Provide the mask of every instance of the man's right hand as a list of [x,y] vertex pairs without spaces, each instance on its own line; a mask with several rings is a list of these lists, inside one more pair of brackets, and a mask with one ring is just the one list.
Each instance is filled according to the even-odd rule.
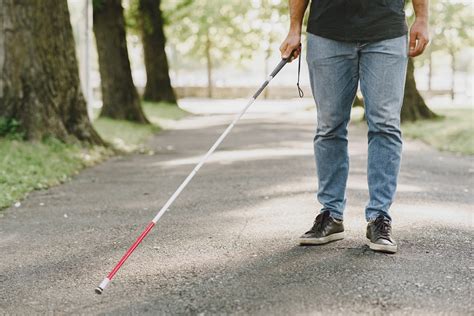
[[301,52],[301,33],[298,31],[293,31],[291,29],[286,38],[283,42],[280,47],[281,57],[284,59],[291,57],[290,62],[298,57]]

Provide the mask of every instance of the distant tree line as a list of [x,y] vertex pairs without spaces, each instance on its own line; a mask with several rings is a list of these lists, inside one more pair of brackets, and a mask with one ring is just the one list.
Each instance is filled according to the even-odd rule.
[[[173,45],[180,45],[180,54],[201,60],[206,65],[208,81],[208,96],[212,97],[213,69],[222,64],[253,57],[256,50],[264,50],[268,60],[273,44],[281,40],[282,34],[275,25],[285,25],[288,13],[287,1],[259,0],[228,0],[220,2],[204,0],[178,0],[172,1],[150,0],[130,0],[130,11],[125,15],[121,0],[93,0],[93,26],[98,54],[103,106],[100,116],[149,124],[141,105],[140,97],[133,83],[127,47],[126,34],[127,30],[141,34],[147,78],[143,99],[176,104],[176,96],[171,85],[168,62],[165,49],[167,42],[165,28],[172,34]],[[77,141],[92,144],[105,144],[94,129],[87,115],[85,100],[81,92],[72,30],[66,0],[31,0],[27,1],[3,0],[0,15],[0,125],[16,122],[27,140],[39,140],[49,135],[66,142]],[[434,41],[436,49],[444,49],[451,54],[454,66],[456,51],[467,43],[472,43],[472,35],[463,29],[464,25],[472,25],[472,13],[466,15],[466,10],[461,5],[438,1],[444,3],[437,12],[436,35],[443,39]],[[435,117],[426,105],[416,86],[413,61],[409,60],[405,96],[402,112],[402,120],[412,120]]]

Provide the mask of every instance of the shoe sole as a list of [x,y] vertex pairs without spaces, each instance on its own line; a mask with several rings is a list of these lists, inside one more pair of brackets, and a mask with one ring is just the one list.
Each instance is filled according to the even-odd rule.
[[302,245],[319,245],[326,244],[330,242],[343,239],[345,236],[345,232],[341,232],[339,233],[335,233],[325,237],[317,238],[300,238],[299,240],[299,244]]
[[392,254],[396,253],[398,249],[397,245],[384,245],[373,243],[369,241],[367,244],[371,250],[379,252],[388,253]]

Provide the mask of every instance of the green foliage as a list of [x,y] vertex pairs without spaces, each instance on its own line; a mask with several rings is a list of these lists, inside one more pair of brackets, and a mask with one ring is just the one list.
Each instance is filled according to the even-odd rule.
[[152,135],[160,130],[157,126],[140,124],[121,120],[115,120],[107,118],[99,118],[94,123],[94,127],[99,133],[105,141],[112,144],[115,148],[125,152],[130,152],[140,150],[144,150],[144,142]]
[[105,1],[103,0],[92,0],[92,5],[94,10],[100,10],[104,7],[105,3]]
[[[193,60],[198,60],[203,63],[206,59],[208,50],[211,56],[212,63],[217,66],[232,61],[238,61],[251,57],[256,48],[255,44],[258,40],[258,35],[254,33],[251,25],[252,19],[251,12],[252,4],[250,0],[227,0],[221,2],[217,5],[214,1],[196,0],[189,4],[182,5],[179,12],[167,16],[168,21],[172,16],[172,22],[166,30],[168,41],[176,47],[182,57],[187,57]],[[167,6],[163,6],[164,12],[169,12],[174,5],[167,1]]]
[[163,13],[164,23],[166,25],[170,24],[172,21],[176,21],[182,18],[183,16],[183,12],[185,13],[187,8],[192,4],[194,0],[174,0],[172,1],[163,1],[166,5],[167,3],[167,8],[166,12]]
[[127,29],[127,33],[134,34],[136,34],[135,35],[140,33],[140,27],[139,23],[140,19],[139,10],[139,0],[130,0],[128,9],[124,11],[124,15],[126,27]]
[[146,142],[151,136],[161,130],[160,124],[167,120],[178,120],[188,114],[175,105],[164,103],[143,102],[142,105],[147,117],[154,125],[146,125],[129,122],[128,121],[114,120],[106,118],[100,118],[94,121],[94,126],[104,140],[112,144],[115,148],[125,152],[139,151],[143,152],[147,151]]
[[147,116],[152,122],[159,125],[159,120],[178,120],[188,115],[188,113],[180,108],[175,104],[160,102],[159,103],[155,102],[150,102],[142,101],[142,105]]
[[0,137],[7,137],[11,139],[22,139],[24,135],[22,133],[20,124],[17,120],[9,118],[1,117],[0,118]]
[[272,44],[281,42],[288,29],[289,16],[288,7],[288,1],[284,0],[260,0],[254,2],[253,10],[258,12],[257,18],[252,21],[252,31],[259,36],[256,39],[255,46],[259,46],[267,52],[267,59],[271,52],[270,50],[273,49]]
[[[191,5],[194,0],[172,0],[168,1],[160,1],[165,3],[166,7],[166,11],[161,13],[165,24],[166,26],[174,21],[179,21],[182,16],[183,12],[186,12],[186,8]],[[140,4],[140,0],[129,0],[129,6],[125,13],[125,17],[126,23],[127,28],[130,33],[137,34],[140,32],[140,27],[139,23],[141,18],[139,10]]]
[[412,123],[404,123],[402,127],[404,135],[410,138],[420,139],[426,143],[435,147],[441,150],[465,154],[474,155],[474,124],[472,123],[474,119],[474,111],[471,109],[461,109],[455,110],[452,109],[448,110],[440,110],[436,112],[445,116],[436,120],[423,120]]
[[[53,138],[46,139],[41,142],[28,142],[10,137],[0,138],[0,209],[6,207],[23,198],[30,191],[42,189],[59,184],[67,180],[71,176],[86,166],[92,165],[112,155],[114,151],[101,147],[84,148],[77,145],[69,145]],[[145,146],[145,142],[161,128],[156,125],[146,125],[101,118],[94,122],[95,127],[103,138],[111,143],[122,152],[139,151],[148,151]],[[164,103],[152,103],[148,102],[143,105],[147,115],[155,123],[164,119],[173,120],[184,117],[187,113],[176,106]],[[16,122],[0,119],[0,129],[12,136],[11,131],[15,132],[18,126]]]
[[433,38],[431,45],[433,50],[444,50],[452,52],[456,52],[460,49],[466,46],[472,46],[474,43],[474,37],[471,31],[474,25],[474,11],[468,5],[463,3],[443,0],[432,0],[430,9]]
[[[431,54],[439,52],[454,55],[463,49],[474,46],[474,36],[471,31],[474,25],[474,12],[472,5],[457,1],[439,0],[430,0],[430,26],[431,40],[427,50],[428,53],[422,55],[416,59],[417,65],[422,65],[429,62]],[[414,19],[413,11],[410,8],[407,13],[411,15],[409,19],[412,23]]]
[[42,142],[32,143],[4,138],[0,138],[0,209],[8,206],[24,197],[29,191],[43,189],[58,184],[67,180],[69,176],[76,173],[85,166],[93,163],[111,153],[102,148],[83,149],[75,145],[68,145],[54,139],[47,139]]

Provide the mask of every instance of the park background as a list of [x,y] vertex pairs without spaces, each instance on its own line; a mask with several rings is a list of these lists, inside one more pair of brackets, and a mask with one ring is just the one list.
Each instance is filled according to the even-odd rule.
[[[36,123],[17,111],[5,97],[0,117],[1,153],[0,207],[5,207],[21,200],[27,192],[60,183],[83,167],[101,161],[117,149],[123,151],[146,151],[144,144],[148,136],[175,119],[186,114],[179,108],[192,112],[196,107],[203,111],[228,111],[253,93],[279,59],[279,46],[288,28],[288,11],[286,1],[278,0],[218,1],[161,0],[160,10],[155,2],[126,0],[122,2],[124,10],[111,8],[96,21],[118,21],[126,37],[126,50],[115,56],[109,51],[120,50],[113,46],[125,44],[102,39],[110,38],[107,28],[115,24],[98,23],[98,31],[104,35],[98,41],[94,38],[93,7],[99,12],[102,1],[68,0],[68,4],[77,59],[72,57],[67,63],[77,63],[80,77],[81,91],[86,101],[88,117],[103,140],[113,146],[104,146],[105,142],[88,140],[84,142],[99,145],[92,149],[77,143],[74,139],[50,130],[40,119]],[[430,7],[431,42],[425,53],[414,61],[414,77],[409,75],[404,109],[402,113],[405,136],[420,139],[440,149],[468,155],[474,153],[473,136],[473,37],[472,33],[473,5],[471,1],[433,0]],[[293,62],[272,83],[261,97],[267,99],[285,99],[313,108],[306,64],[303,60],[301,76],[305,99],[295,102],[297,63]],[[110,93],[105,98],[106,106],[99,117],[103,103],[97,43],[102,43],[104,76],[112,88],[126,93]],[[150,91],[146,94],[147,76],[144,47],[149,49],[149,73],[154,74],[148,82]],[[409,4],[406,9],[409,22],[413,19],[413,12]],[[357,107],[353,113],[358,118],[364,111]],[[124,69],[119,77],[115,69]],[[362,105],[360,95],[355,103]],[[145,93],[140,107],[138,100]],[[22,113],[35,112],[33,108]],[[303,59],[305,38],[303,33]],[[35,140],[34,144],[22,140]],[[143,116],[141,108],[145,111],[147,118]],[[63,146],[65,142],[73,145]],[[410,66],[408,72],[413,73]]]

